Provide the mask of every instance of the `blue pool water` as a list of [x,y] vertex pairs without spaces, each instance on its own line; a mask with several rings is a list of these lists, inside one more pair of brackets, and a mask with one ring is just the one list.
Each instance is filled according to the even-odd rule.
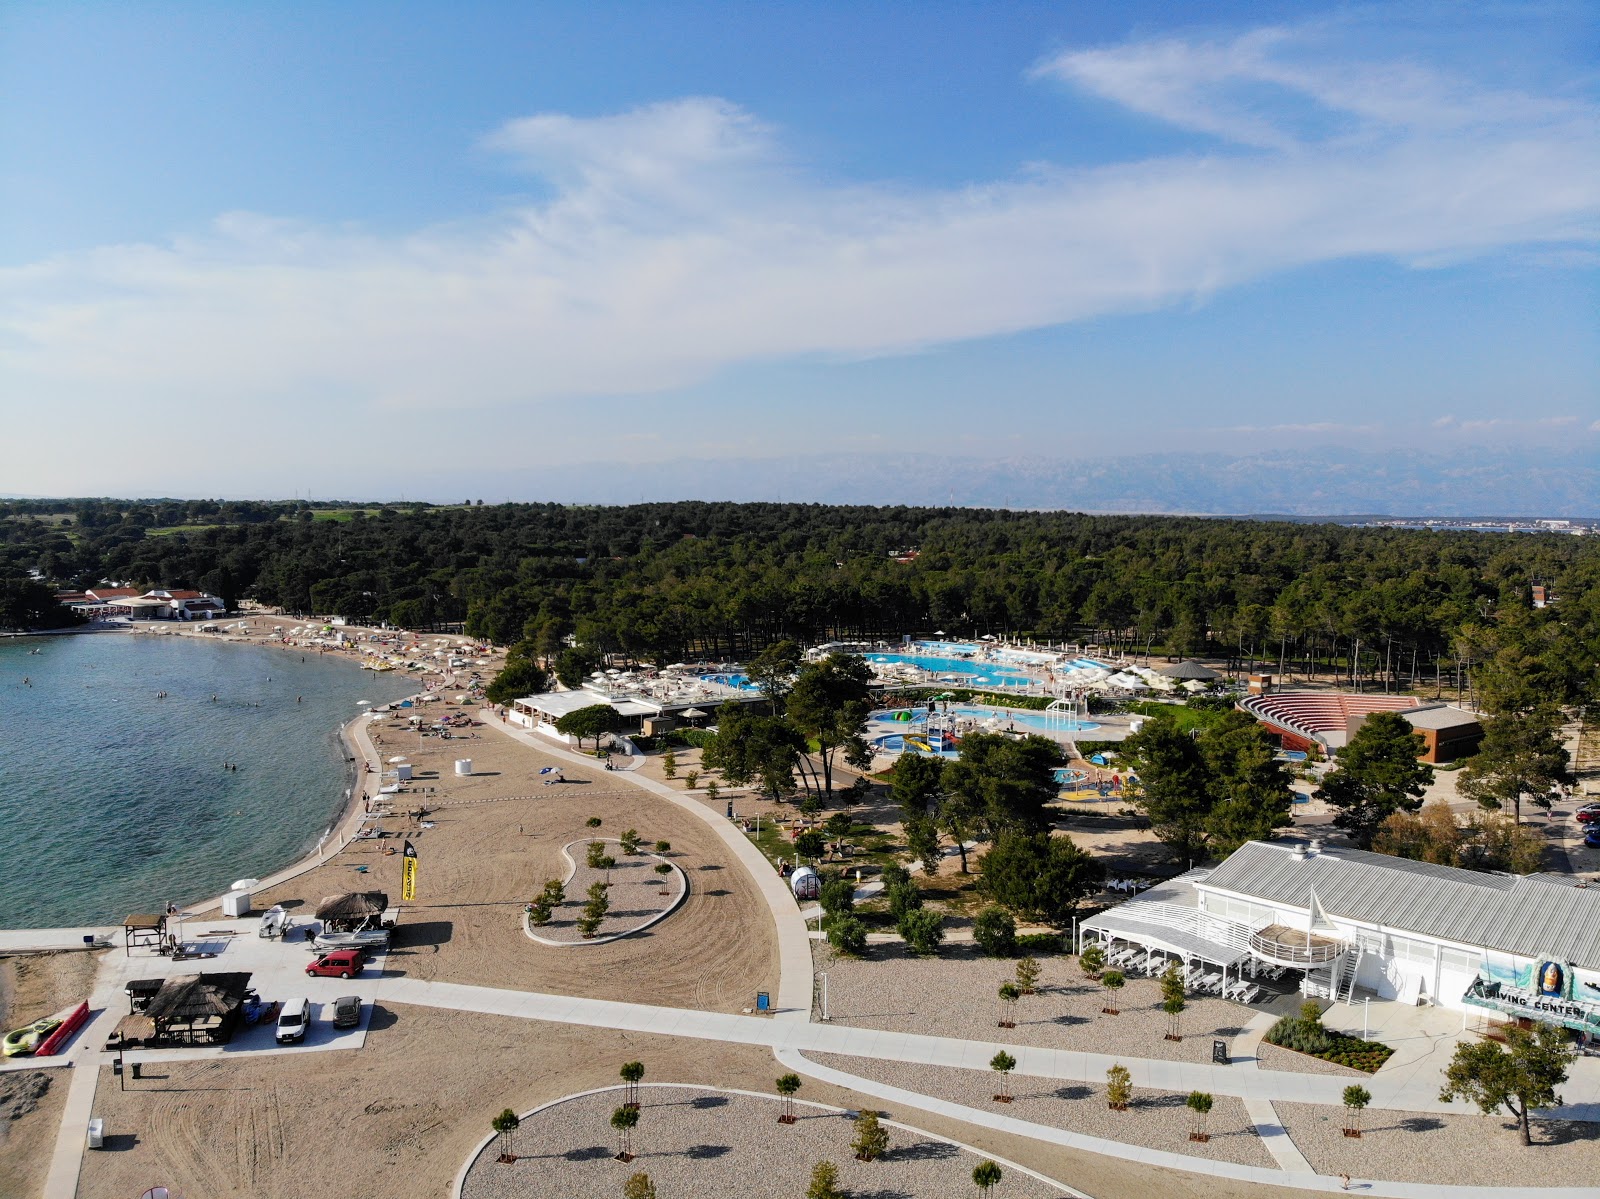
[[978,653],[980,647],[974,644],[936,641],[920,641],[912,643],[919,648],[935,654],[956,655]]
[[[964,705],[949,708],[951,714],[978,720],[997,718],[1008,724],[1031,731],[1046,732],[1082,732],[1100,728],[1097,722],[1063,720],[1059,717],[1051,718],[1045,712],[1020,711],[975,705]],[[872,712],[869,718],[874,721],[910,724],[913,728],[927,720],[925,707],[907,709],[888,709]],[[898,714],[907,711],[911,713],[909,721],[899,719]]]
[[981,679],[993,686],[1025,686],[1039,680],[1011,666],[992,662],[982,663],[961,659],[936,656],[894,653],[874,653],[867,658],[869,662],[879,664],[909,664],[938,676],[943,675],[966,676],[976,681]]
[[760,690],[759,685],[753,684],[745,674],[735,673],[719,673],[700,676],[706,681],[741,690],[754,692]]

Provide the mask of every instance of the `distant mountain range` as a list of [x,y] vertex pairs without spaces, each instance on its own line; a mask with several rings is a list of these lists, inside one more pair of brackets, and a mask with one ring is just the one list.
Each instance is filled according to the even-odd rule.
[[1162,453],[1098,459],[1017,458],[994,460],[933,455],[848,453],[763,459],[679,460],[659,463],[546,465],[524,472],[479,472],[469,480],[421,479],[418,491],[501,499],[602,503],[695,499],[1063,509],[1110,513],[1335,515],[1350,514],[1453,517],[1499,515],[1590,517],[1600,515],[1600,461],[1595,455],[1516,450],[1452,454],[1316,449],[1234,455]]

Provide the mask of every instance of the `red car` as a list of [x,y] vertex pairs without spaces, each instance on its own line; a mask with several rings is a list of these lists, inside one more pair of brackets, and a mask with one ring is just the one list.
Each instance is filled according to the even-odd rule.
[[321,956],[309,965],[306,970],[308,976],[338,977],[345,980],[362,973],[365,959],[359,949],[341,949],[331,951]]
[[1582,823],[1589,823],[1600,819],[1600,805],[1588,805],[1583,808],[1579,809],[1576,814],[1576,820]]

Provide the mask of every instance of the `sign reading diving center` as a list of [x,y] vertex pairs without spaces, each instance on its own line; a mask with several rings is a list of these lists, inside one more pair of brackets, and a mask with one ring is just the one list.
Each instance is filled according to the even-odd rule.
[[403,901],[409,902],[415,899],[417,869],[418,867],[417,853],[412,843],[408,839],[404,844],[403,852],[401,897]]

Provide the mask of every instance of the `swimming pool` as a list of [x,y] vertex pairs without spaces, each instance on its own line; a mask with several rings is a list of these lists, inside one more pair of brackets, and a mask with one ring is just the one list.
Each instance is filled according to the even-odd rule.
[[926,655],[894,653],[874,653],[868,657],[869,663],[880,665],[908,664],[938,676],[948,675],[969,678],[975,682],[981,681],[993,686],[1026,686],[1039,681],[1010,666],[992,662],[975,662],[965,659]]
[[[959,705],[948,709],[950,715],[981,721],[996,719],[1005,725],[1036,732],[1082,732],[1096,730],[1101,726],[1096,722],[1071,720],[1037,711],[1021,711],[977,705]],[[869,719],[878,722],[916,725],[925,723],[928,718],[926,707],[922,706],[904,709],[888,709],[871,712]]]
[[747,675],[734,673],[719,673],[699,676],[701,680],[744,691],[756,692],[760,691],[760,686],[751,682]]
[[935,654],[958,655],[964,654],[973,655],[979,652],[980,647],[975,644],[935,641],[919,641],[912,643],[919,648]]

